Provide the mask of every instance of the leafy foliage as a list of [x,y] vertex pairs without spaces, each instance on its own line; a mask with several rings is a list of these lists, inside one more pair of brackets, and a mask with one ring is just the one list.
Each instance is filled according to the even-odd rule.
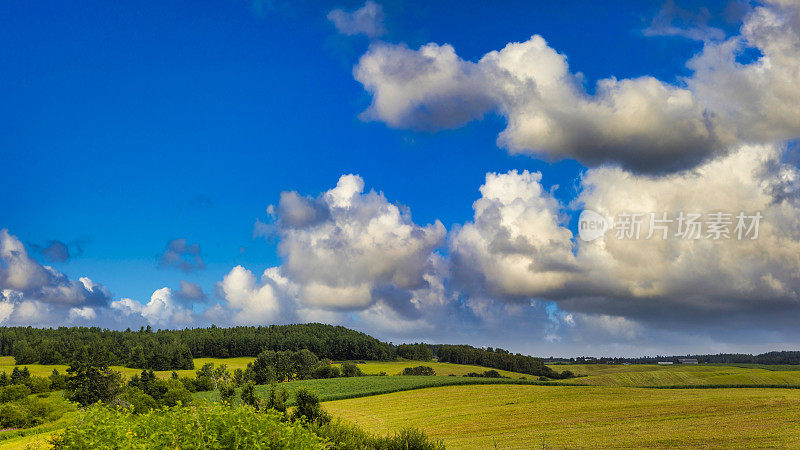
[[391,435],[384,437],[371,434],[366,432],[355,425],[338,419],[324,424],[309,424],[310,428],[318,435],[326,439],[335,449],[344,450],[370,449],[383,450],[444,450],[444,444],[439,440],[430,439],[423,431],[416,428],[405,428]]
[[302,425],[283,422],[280,415],[272,413],[258,413],[250,406],[230,407],[218,404],[206,404],[193,407],[178,406],[171,408],[156,409],[144,414],[135,414],[130,410],[95,405],[84,412],[75,424],[52,438],[54,449],[91,448],[113,448],[146,449],[162,448],[221,449],[243,448],[252,449],[315,449],[324,448],[322,440]]
[[[66,413],[75,409],[74,404],[67,402],[59,395],[40,394],[43,396],[27,396],[19,397],[18,395],[12,400],[8,400],[0,404],[0,429],[9,428],[26,428],[57,420]],[[27,389],[25,386],[19,385],[5,387],[4,389],[21,387]]]
[[301,388],[295,392],[295,400],[296,406],[291,416],[292,420],[303,420],[310,423],[323,424],[330,422],[331,420],[330,416],[324,411],[320,405],[319,397],[313,392],[305,388]]
[[341,365],[342,376],[349,377],[362,376],[363,374],[356,364],[351,362],[346,362]]
[[428,366],[418,366],[416,367],[408,367],[403,370],[402,375],[411,376],[435,376],[435,370]]

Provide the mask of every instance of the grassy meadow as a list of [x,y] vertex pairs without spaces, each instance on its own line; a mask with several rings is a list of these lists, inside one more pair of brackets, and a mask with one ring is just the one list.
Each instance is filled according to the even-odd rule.
[[325,408],[334,415],[353,422],[369,431],[383,433],[406,426],[421,426],[431,437],[443,439],[448,448],[530,448],[544,445],[550,448],[613,447],[793,447],[800,447],[800,389],[687,389],[673,390],[595,386],[474,385],[470,386],[450,386],[393,393],[379,396],[326,402]]
[[[611,365],[596,364],[585,364],[581,365],[551,365],[556,371],[569,370],[576,374],[584,376],[567,380],[563,382],[607,386],[703,386],[746,385],[777,385],[800,386],[800,366],[787,366],[781,366],[782,370],[769,370],[764,366],[742,367],[730,365]],[[795,370],[786,370],[791,367]]]

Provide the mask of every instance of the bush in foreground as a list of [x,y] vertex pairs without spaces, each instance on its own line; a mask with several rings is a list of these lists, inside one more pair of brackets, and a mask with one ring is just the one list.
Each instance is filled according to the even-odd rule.
[[308,429],[298,424],[282,422],[279,415],[271,413],[258,413],[250,406],[229,407],[221,404],[207,404],[194,407],[179,406],[154,410],[144,414],[134,414],[131,410],[95,405],[83,411],[76,425],[71,426],[52,438],[51,444],[57,449],[97,449],[118,448],[141,449],[168,448],[195,449],[231,449],[235,448],[260,449],[313,449],[324,448],[324,441]]
[[0,404],[0,429],[9,428],[27,428],[50,422],[57,420],[67,412],[76,409],[73,404],[65,401],[60,395],[50,395],[43,397],[39,395],[31,396],[14,401]]
[[429,438],[423,431],[413,427],[405,428],[396,433],[385,437],[372,435],[352,424],[338,419],[324,424],[309,424],[310,428],[319,436],[325,439],[332,448],[339,450],[360,450],[364,449],[387,450],[444,450],[445,446],[442,441]]

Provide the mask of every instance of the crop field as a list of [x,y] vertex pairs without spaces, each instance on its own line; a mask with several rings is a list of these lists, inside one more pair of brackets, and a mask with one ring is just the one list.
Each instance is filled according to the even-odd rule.
[[448,448],[528,448],[544,446],[549,448],[620,447],[796,447],[800,446],[800,389],[683,389],[673,390],[595,386],[476,385],[472,386],[449,386],[409,391],[376,396],[327,402],[324,407],[335,416],[354,422],[370,432],[385,433],[406,426],[419,426],[433,437],[443,439]]
[[[567,380],[563,382],[607,386],[683,386],[766,385],[781,385],[800,386],[800,366],[785,366],[781,366],[783,370],[768,370],[762,366],[742,367],[727,365],[620,365],[587,364],[585,365],[558,365],[550,366],[559,371],[569,370],[576,374],[587,376]],[[791,367],[795,370],[786,370]]]
[[[306,388],[316,393],[322,401],[371,396],[388,393],[432,387],[454,385],[537,383],[533,381],[494,378],[472,378],[444,376],[365,376],[361,377],[346,377],[329,379],[307,380],[287,382],[278,384],[278,388],[284,388],[289,395],[290,403],[294,393],[301,388]],[[215,391],[195,393],[196,398],[206,399],[210,401],[219,401],[219,394]],[[256,387],[256,393],[263,398],[269,395],[270,385],[261,385]]]

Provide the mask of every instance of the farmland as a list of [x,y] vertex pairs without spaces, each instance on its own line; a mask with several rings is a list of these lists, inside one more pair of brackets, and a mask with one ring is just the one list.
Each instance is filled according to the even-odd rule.
[[617,365],[586,364],[582,365],[557,365],[552,367],[558,370],[570,370],[576,374],[585,376],[563,381],[567,383],[588,384],[602,386],[690,386],[777,385],[800,386],[800,367],[794,365],[794,370],[785,370],[792,366],[781,366],[783,370],[770,370],[765,366],[743,367],[728,365]]
[[[349,398],[371,396],[402,391],[433,387],[454,385],[495,384],[535,384],[539,382],[521,380],[489,378],[454,377],[448,376],[366,376],[362,377],[352,377],[296,381],[280,383],[278,386],[285,389],[289,395],[290,403],[294,392],[301,388],[306,388],[316,393],[322,401],[328,401]],[[219,394],[215,391],[195,393],[195,398],[202,398],[212,401],[219,401]],[[256,393],[262,397],[268,396],[270,385],[261,385],[256,387]]]
[[[464,365],[448,363],[413,361],[393,361],[387,362],[370,361],[357,365],[365,375],[377,375],[384,371],[387,375],[397,375],[406,368],[424,365],[432,367],[438,375],[446,376],[450,375],[461,376],[471,372],[483,373],[489,368],[472,365]],[[256,359],[252,357],[239,357],[235,358],[193,358],[195,369],[199,369],[203,364],[212,363],[216,365],[225,364],[231,372],[237,369],[245,369],[249,363]],[[67,365],[56,365],[24,364],[30,370],[32,375],[39,376],[49,376],[55,368],[62,374],[66,373]],[[0,361],[0,371],[10,373],[15,366],[13,356],[1,356]],[[142,370],[119,366],[111,366],[113,370],[121,372],[123,376],[128,377],[140,373]],[[530,378],[532,376],[513,372],[498,370],[501,375],[511,378],[525,377]],[[195,377],[195,370],[176,370],[179,376]],[[156,375],[162,378],[168,378],[173,371],[155,371]]]
[[[570,370],[580,377],[541,384],[535,376],[498,370],[505,378],[475,378],[462,376],[471,372],[483,373],[487,367],[427,361],[368,362],[357,365],[366,376],[284,382],[278,385],[289,393],[289,404],[300,387],[316,392],[327,411],[370,432],[384,434],[410,425],[421,428],[434,438],[442,439],[449,448],[524,447],[545,445],[553,448],[570,447],[680,446],[791,447],[800,445],[800,388],[800,375],[799,366],[728,365],[553,365],[555,371]],[[44,445],[48,436],[75,420],[72,412],[57,421],[29,429],[0,433],[0,449]],[[205,364],[226,365],[228,370],[243,369],[255,358],[195,358],[196,369]],[[404,368],[426,365],[435,369],[437,376],[400,376]],[[55,368],[64,374],[67,366],[27,364],[32,375],[47,376]],[[211,391],[193,394],[196,400],[219,401],[219,392]],[[14,365],[12,357],[1,357],[0,371],[10,372]],[[113,367],[127,377],[140,373],[137,369]],[[270,386],[256,386],[256,394],[262,398],[268,395]],[[178,375],[194,377],[194,370],[178,370]],[[157,376],[168,378],[172,371],[157,372]],[[652,389],[655,387],[685,387],[681,389]]]
[[744,447],[797,447],[800,443],[800,417],[796,412],[800,405],[800,389],[691,389],[671,390],[611,387],[492,385],[488,386],[451,386],[394,393],[372,397],[327,402],[324,407],[336,416],[352,421],[369,431],[384,433],[408,425],[422,427],[430,435],[444,440],[448,448],[518,448],[544,445],[557,448],[586,446],[593,447],[709,447],[725,446]]

